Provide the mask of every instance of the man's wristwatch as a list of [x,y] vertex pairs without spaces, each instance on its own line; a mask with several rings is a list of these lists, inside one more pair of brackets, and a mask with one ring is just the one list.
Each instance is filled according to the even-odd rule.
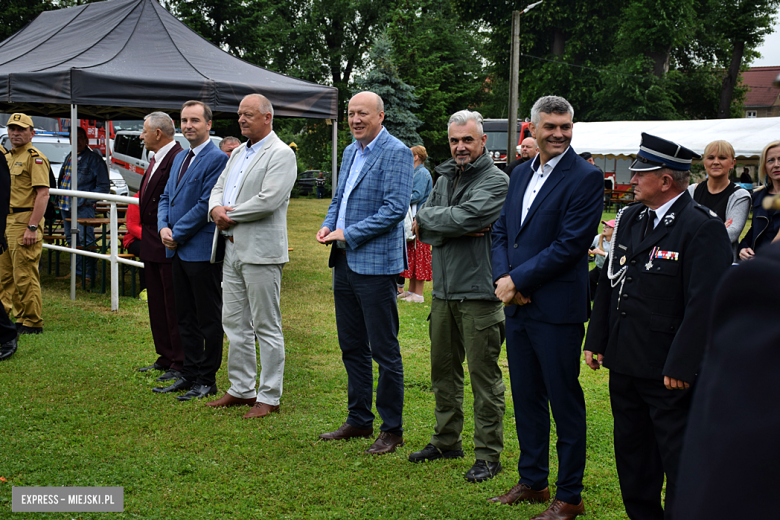
[[33,232],[36,232],[38,228],[38,225],[28,225],[27,228],[28,229]]

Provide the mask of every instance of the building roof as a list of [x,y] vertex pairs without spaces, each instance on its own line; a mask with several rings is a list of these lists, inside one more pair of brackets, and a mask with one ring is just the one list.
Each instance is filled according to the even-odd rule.
[[780,73],[780,66],[775,66],[771,67],[754,67],[742,73],[742,83],[750,88],[746,96],[744,106],[751,107],[766,107],[774,105],[780,94],[780,88],[772,86],[773,81],[777,78]]

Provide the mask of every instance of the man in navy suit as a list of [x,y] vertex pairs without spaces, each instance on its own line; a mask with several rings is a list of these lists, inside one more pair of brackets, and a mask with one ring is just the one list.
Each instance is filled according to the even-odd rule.
[[179,379],[184,357],[181,343],[176,312],[171,259],[167,257],[165,248],[158,232],[158,204],[169,179],[171,168],[175,158],[183,148],[174,140],[175,126],[170,116],[163,112],[153,112],[146,116],[141,135],[145,148],[155,153],[142,180],[139,195],[139,210],[142,228],[140,244],[140,258],[144,262],[148,295],[149,320],[154,343],[158,358],[152,365],[140,368],[139,371],[159,370],[167,371],[156,380],[160,382]]
[[332,244],[329,266],[334,268],[334,296],[339,342],[348,379],[348,418],[337,431],[320,434],[322,440],[341,440],[357,437],[370,437],[373,433],[373,359],[379,366],[376,407],[383,420],[380,435],[366,452],[377,455],[393,452],[397,446],[403,446],[403,367],[398,339],[399,323],[396,300],[396,275],[407,268],[403,223],[411,198],[414,166],[412,151],[383,127],[384,107],[382,99],[372,92],[360,92],[349,101],[348,118],[350,129],[356,141],[344,150],[338,188],[322,226],[315,237],[319,243]]
[[158,230],[168,258],[172,258],[172,269],[177,318],[184,357],[181,377],[168,387],[152,389],[159,393],[190,390],[176,399],[184,401],[217,394],[215,375],[221,366],[223,344],[221,282],[222,267],[220,263],[210,263],[215,224],[207,220],[208,202],[212,189],[226,165],[228,157],[216,147],[209,138],[212,114],[210,108],[200,101],[187,101],[181,109],[181,129],[191,148],[179,153],[174,159],[167,184],[158,204]]
[[507,353],[520,450],[519,483],[505,494],[489,500],[506,504],[522,501],[547,502],[551,496],[548,486],[549,463],[550,407],[557,429],[558,476],[555,499],[548,509],[531,520],[572,519],[585,512],[581,495],[586,453],[586,421],[584,396],[578,380],[585,321],[588,317],[588,248],[602,215],[603,178],[598,169],[578,156],[570,146],[573,127],[573,107],[564,99],[553,95],[538,99],[532,109],[530,126],[539,147],[538,157],[521,165],[513,172],[505,205],[493,231],[492,264],[497,297],[506,304]]

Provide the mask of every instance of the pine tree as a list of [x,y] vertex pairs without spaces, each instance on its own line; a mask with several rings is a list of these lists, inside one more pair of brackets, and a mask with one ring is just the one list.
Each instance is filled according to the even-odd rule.
[[373,68],[363,77],[356,80],[358,91],[370,91],[379,95],[384,102],[385,114],[384,125],[390,134],[397,138],[409,147],[422,144],[422,140],[416,129],[422,125],[422,121],[412,112],[418,105],[414,87],[410,86],[400,78],[393,54],[391,41],[387,33],[383,33],[375,41],[369,53],[369,62]]

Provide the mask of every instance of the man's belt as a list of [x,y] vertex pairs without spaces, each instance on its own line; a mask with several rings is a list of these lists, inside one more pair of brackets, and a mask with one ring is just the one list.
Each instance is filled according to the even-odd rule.
[[33,208],[10,208],[10,213],[18,213],[29,212],[33,210]]

